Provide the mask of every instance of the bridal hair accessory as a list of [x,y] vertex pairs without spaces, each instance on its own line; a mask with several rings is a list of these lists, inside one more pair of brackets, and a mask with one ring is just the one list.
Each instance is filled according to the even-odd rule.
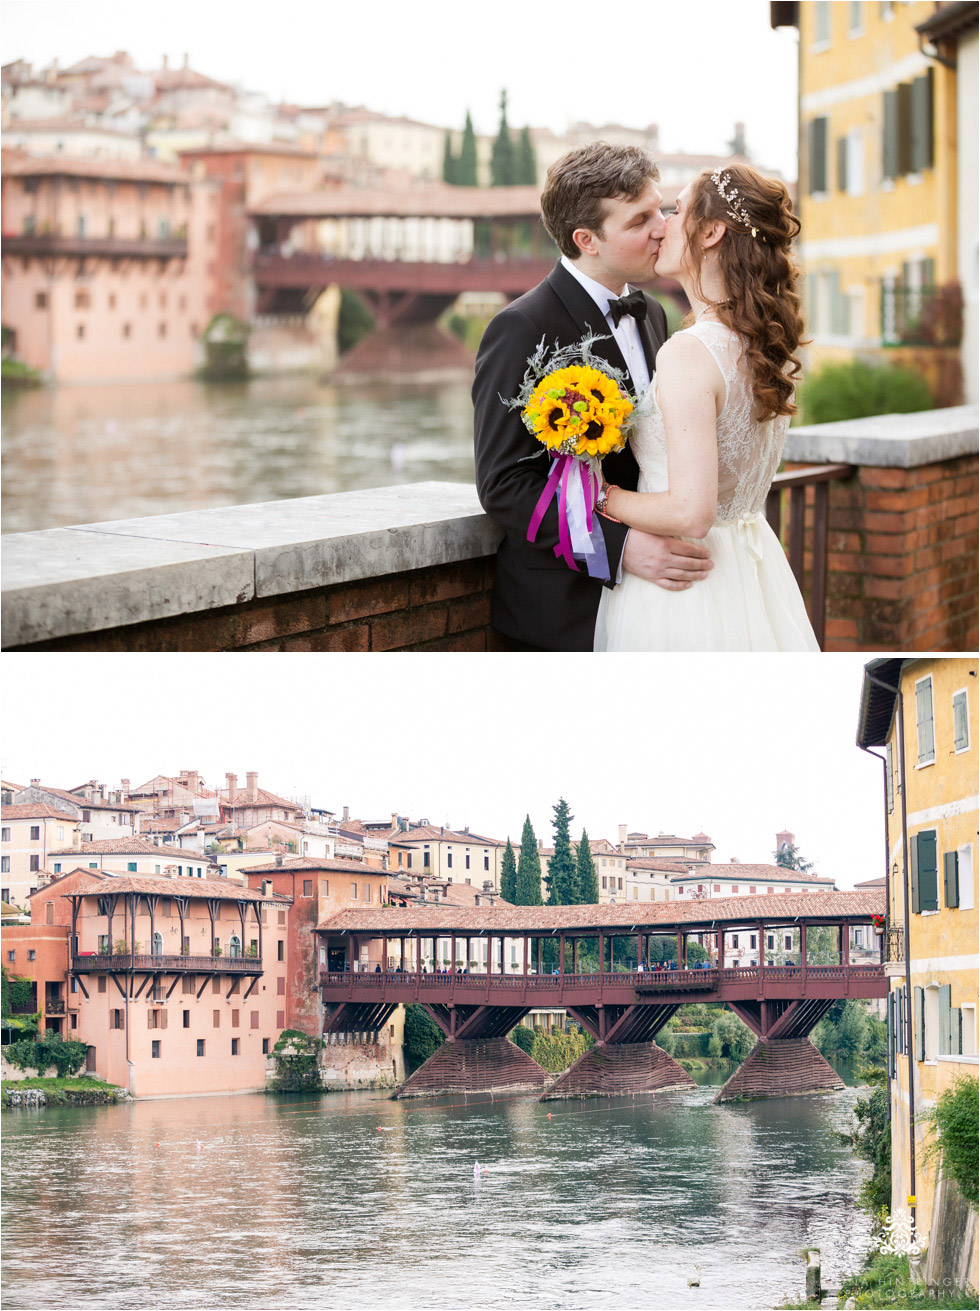
[[[543,337],[528,364],[518,396],[501,402],[509,409],[519,409],[527,431],[543,446],[552,463],[545,486],[533,512],[526,535],[529,542],[535,541],[546,513],[554,499],[558,504],[558,540],[553,553],[578,572],[577,559],[584,561],[589,575],[608,581],[610,574],[604,539],[594,513],[602,481],[600,459],[625,447],[636,399],[629,390],[626,375],[593,352],[593,342],[607,339],[589,334],[576,344],[549,352]],[[538,458],[540,450],[526,459]]]
[[[750,229],[753,240],[758,236],[758,229],[752,222],[744,208],[738,190],[733,186],[730,174],[717,169],[711,175],[711,179],[718,193],[728,207],[727,214],[732,220],[741,224]],[[764,235],[761,239],[765,241]]]

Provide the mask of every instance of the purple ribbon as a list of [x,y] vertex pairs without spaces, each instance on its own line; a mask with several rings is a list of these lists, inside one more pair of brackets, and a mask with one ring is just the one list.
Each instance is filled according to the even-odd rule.
[[594,515],[594,505],[598,490],[598,479],[589,466],[570,455],[562,454],[555,457],[544,489],[534,509],[527,532],[527,540],[531,543],[535,540],[548,507],[557,494],[558,500],[558,523],[559,543],[553,548],[556,558],[561,558],[572,570],[580,571],[573,555],[567,512],[568,482],[573,473],[573,465],[577,465],[586,509],[586,526],[594,552],[584,558],[589,576],[607,581],[610,575],[604,538]]

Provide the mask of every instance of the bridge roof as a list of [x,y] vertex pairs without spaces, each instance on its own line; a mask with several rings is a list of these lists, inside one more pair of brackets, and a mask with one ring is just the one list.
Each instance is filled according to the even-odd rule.
[[352,217],[438,217],[468,219],[487,219],[497,217],[536,217],[540,214],[539,189],[534,186],[496,187],[456,187],[440,184],[400,188],[372,188],[343,185],[307,192],[297,191],[272,195],[253,205],[248,212],[253,215],[304,218]]
[[670,902],[544,907],[515,906],[499,903],[492,907],[428,906],[386,907],[344,910],[322,919],[316,927],[323,932],[397,936],[414,932],[465,933],[545,934],[555,930],[593,932],[603,929],[631,930],[638,927],[665,930],[707,928],[718,925],[748,926],[811,921],[869,920],[872,915],[885,913],[883,890],[870,891],[763,895]]

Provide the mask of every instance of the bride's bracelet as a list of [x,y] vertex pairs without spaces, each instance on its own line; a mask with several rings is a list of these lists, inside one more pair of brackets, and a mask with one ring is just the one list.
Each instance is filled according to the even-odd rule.
[[615,484],[604,483],[597,497],[595,504],[595,509],[606,517],[617,523],[622,522],[608,512],[607,505],[609,494],[613,489],[619,489]]

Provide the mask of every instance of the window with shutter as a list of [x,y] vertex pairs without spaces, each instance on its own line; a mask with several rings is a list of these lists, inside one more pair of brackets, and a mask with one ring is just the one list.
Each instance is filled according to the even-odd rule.
[[939,989],[939,1037],[938,1054],[943,1055],[951,1054],[951,985],[942,985]]
[[897,163],[899,176],[904,176],[912,171],[912,83],[901,83],[897,89]]
[[955,693],[953,697],[954,743],[954,752],[959,753],[969,749],[968,693],[965,689]]
[[973,844],[967,844],[957,849],[958,891],[958,906],[960,910],[974,909],[973,881]]
[[916,721],[918,752],[918,764],[922,766],[936,762],[932,675],[929,675],[915,683],[916,708]]
[[828,189],[827,178],[828,122],[826,116],[810,120],[809,129],[809,194],[826,193]]
[[959,904],[958,852],[945,852],[944,857],[944,903],[947,908],[957,908]]
[[893,180],[899,176],[898,157],[898,93],[896,89],[884,91],[883,102],[883,121],[882,164],[883,178]]
[[933,166],[934,160],[933,140],[934,136],[933,119],[933,71],[930,67],[924,75],[913,80],[910,89],[910,163],[911,171],[919,173]]
[[913,901],[918,901],[917,912],[935,911],[939,909],[938,894],[937,834],[934,829],[915,834],[912,843],[916,876],[913,886]]
[[846,192],[848,187],[848,143],[846,135],[837,139],[837,169],[836,184],[839,191]]

